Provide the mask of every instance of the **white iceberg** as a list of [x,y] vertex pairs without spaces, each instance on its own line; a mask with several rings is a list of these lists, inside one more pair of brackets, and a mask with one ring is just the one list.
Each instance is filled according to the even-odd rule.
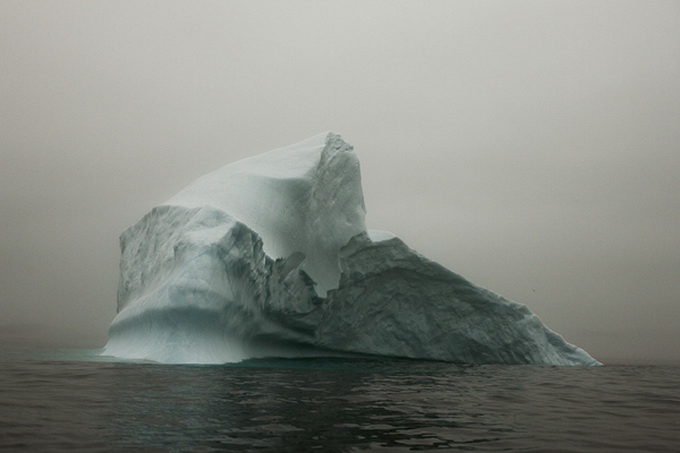
[[118,314],[112,322],[103,354],[126,359],[142,359],[168,363],[216,363],[235,362],[254,357],[350,354],[364,354],[470,363],[596,365],[600,363],[544,326],[526,307],[473,284],[415,252],[391,233],[365,229],[365,212],[358,158],[338,134],[326,133],[302,142],[234,163],[202,177],[162,205],[155,208],[122,234]]

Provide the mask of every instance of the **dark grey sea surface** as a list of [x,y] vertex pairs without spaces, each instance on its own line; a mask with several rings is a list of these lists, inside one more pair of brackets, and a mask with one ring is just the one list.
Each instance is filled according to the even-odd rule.
[[0,354],[0,451],[119,451],[196,452],[226,451],[319,452],[362,451],[524,451],[561,452],[680,451],[680,368],[677,364],[637,365],[616,364],[600,367],[501,366],[465,366],[435,362],[381,359],[290,359],[254,360],[235,365],[199,366],[114,362],[97,359],[95,351],[5,351]]

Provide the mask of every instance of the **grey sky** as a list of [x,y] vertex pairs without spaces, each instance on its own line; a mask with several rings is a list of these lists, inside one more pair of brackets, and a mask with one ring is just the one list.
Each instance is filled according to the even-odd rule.
[[120,233],[154,206],[166,200],[196,178],[227,163],[332,129],[353,144],[361,161],[369,227],[393,231],[415,249],[477,283],[529,306],[546,324],[598,358],[679,358],[680,288],[680,4],[676,1],[466,1],[266,1],[201,2],[75,1],[1,1],[0,12],[0,341],[20,336],[74,346],[100,347],[115,313]]

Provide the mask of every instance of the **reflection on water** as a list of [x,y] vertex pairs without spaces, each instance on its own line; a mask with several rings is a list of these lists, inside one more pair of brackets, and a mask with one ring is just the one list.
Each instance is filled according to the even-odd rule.
[[254,360],[238,366],[171,366],[126,363],[59,361],[5,361],[0,375],[0,440],[0,448],[57,450],[124,451],[357,451],[361,450],[394,451],[458,450],[473,451],[527,450],[546,451],[663,451],[679,449],[680,399],[676,396],[680,375],[678,367],[585,367],[487,366],[469,367],[433,362],[367,359]]

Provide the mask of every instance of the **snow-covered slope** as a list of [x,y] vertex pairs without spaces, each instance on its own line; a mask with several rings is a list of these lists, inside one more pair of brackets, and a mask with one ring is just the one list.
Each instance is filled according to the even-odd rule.
[[351,147],[337,135],[329,132],[291,146],[233,163],[201,178],[162,205],[157,207],[121,235],[122,262],[118,299],[118,313],[111,326],[104,354],[123,358],[146,359],[169,363],[218,363],[239,361],[249,357],[345,354],[371,354],[473,363],[541,363],[566,365],[599,364],[584,351],[569,344],[547,328],[525,307],[477,286],[415,252],[390,233],[366,229],[359,163]]

